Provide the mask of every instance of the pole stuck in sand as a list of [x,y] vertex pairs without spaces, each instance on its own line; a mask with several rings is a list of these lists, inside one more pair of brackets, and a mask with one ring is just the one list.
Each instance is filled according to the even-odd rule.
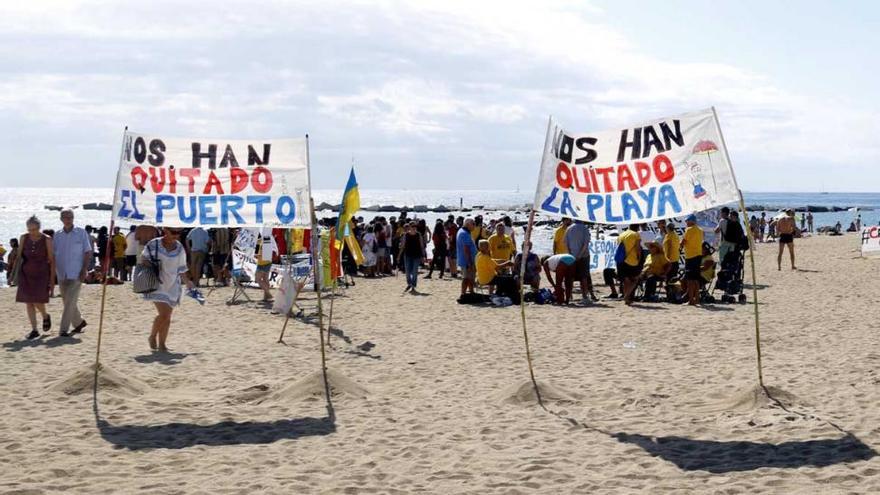
[[[103,275],[101,299],[99,314],[99,321],[94,369],[94,375],[93,392],[97,393],[98,376],[100,365],[100,352],[102,340],[103,323],[105,307],[107,284],[107,275],[109,267],[111,250],[111,241],[115,224],[115,216],[111,211],[111,220],[108,234],[104,264],[102,268]],[[125,135],[129,126],[125,126],[124,130],[119,162],[121,163],[125,146]],[[117,199],[119,181],[117,176],[114,187],[113,206],[115,207]]]
[[725,157],[739,197],[739,205],[746,227],[745,229],[749,244],[749,255],[751,268],[755,331],[755,341],[757,364],[757,370],[759,386],[764,388],[762,365],[762,357],[757,290],[756,269],[754,254],[755,245],[753,236],[749,226],[747,213],[742,192],[738,186],[736,175],[733,169],[726,143],[720,124],[715,107],[713,105],[712,109],[717,130],[721,139],[725,152]]
[[[537,401],[543,408],[539,387],[535,377],[531,354],[527,328],[525,309],[525,302],[523,301],[525,268],[530,250],[530,242],[535,216],[535,211],[533,206],[530,211],[524,239],[520,271],[520,303],[522,326],[526,356],[530,378],[533,385]],[[542,153],[542,160],[549,144],[550,129],[552,124],[552,115],[548,117],[547,131],[545,135],[544,153]]]
[[535,378],[531,356],[526,320],[525,309],[525,302],[523,301],[525,268],[530,250],[530,241],[535,214],[534,209],[531,209],[524,239],[521,264],[520,269],[520,303],[522,326],[528,369],[538,402],[541,403],[540,391]]

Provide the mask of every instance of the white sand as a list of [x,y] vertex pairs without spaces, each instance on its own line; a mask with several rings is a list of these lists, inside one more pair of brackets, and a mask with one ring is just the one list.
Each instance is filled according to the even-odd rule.
[[[83,289],[83,311],[90,323],[83,338],[62,342],[54,335],[35,344],[18,342],[28,330],[23,306],[14,303],[14,291],[0,290],[0,378],[0,492],[15,493],[445,493],[880,493],[880,457],[867,460],[880,445],[880,349],[877,345],[880,260],[859,260],[854,237],[799,240],[801,273],[775,270],[775,244],[758,247],[765,380],[783,406],[757,391],[751,305],[701,309],[658,304],[629,309],[614,301],[588,307],[528,306],[536,375],[544,386],[548,412],[536,405],[528,387],[518,307],[495,309],[456,305],[457,282],[419,280],[424,296],[403,295],[403,276],[377,281],[361,280],[336,301],[334,324],[352,343],[335,336],[329,359],[336,421],[329,419],[320,376],[317,327],[293,320],[284,344],[275,344],[283,319],[253,305],[225,306],[228,290],[213,292],[205,308],[188,301],[175,314],[168,345],[177,353],[161,360],[150,354],[146,341],[152,309],[124,287],[110,287],[102,356],[105,367],[96,418],[89,386],[97,332],[98,286]],[[55,321],[60,320],[60,299],[49,304]]]

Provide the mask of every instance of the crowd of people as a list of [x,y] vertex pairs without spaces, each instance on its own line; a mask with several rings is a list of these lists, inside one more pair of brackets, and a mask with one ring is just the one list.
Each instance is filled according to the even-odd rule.
[[[125,235],[119,227],[114,228],[111,235],[108,227],[74,226],[74,211],[66,209],[59,214],[63,228],[58,230],[42,229],[41,221],[34,215],[26,221],[26,232],[17,239],[10,239],[10,251],[4,263],[8,285],[16,287],[16,302],[24,303],[31,329],[26,339],[35,339],[52,330],[52,319],[46,308],[50,298],[55,296],[56,288],[62,301],[62,312],[59,324],[59,337],[68,337],[83,332],[87,324],[79,309],[79,294],[83,284],[102,283],[117,285],[131,280],[136,266],[148,258],[155,259],[160,270],[158,288],[143,297],[155,304],[157,313],[149,340],[150,347],[155,350],[167,350],[166,341],[172,310],[179,304],[183,285],[194,290],[204,274],[211,273],[216,284],[225,284],[228,273],[227,265],[231,248],[228,229],[212,229],[211,235],[199,227],[188,232],[185,245],[181,241],[182,229],[169,228],[159,229],[148,225],[132,226]],[[211,271],[207,273],[205,260],[209,252],[213,253]]]
[[[591,242],[598,231],[612,238],[609,228],[564,218],[553,232],[552,253],[541,256],[533,252],[521,224],[517,228],[507,214],[487,221],[481,214],[471,217],[448,215],[429,226],[425,219],[411,218],[404,211],[397,217],[378,216],[367,222],[357,216],[346,229],[357,243],[359,257],[343,242],[340,259],[345,282],[354,284],[354,277],[374,278],[405,273],[405,292],[418,293],[420,271],[425,270],[424,279],[449,277],[460,279],[460,303],[481,303],[496,297],[520,304],[520,286],[525,285],[527,301],[571,303],[576,283],[585,302],[599,301],[591,274]],[[205,279],[219,287],[233,283],[232,251],[237,229],[220,228],[162,229],[146,225],[130,226],[127,232],[118,227],[75,227],[73,210],[61,211],[62,230],[43,230],[36,216],[27,220],[27,233],[11,241],[5,263],[9,285],[17,285],[16,301],[24,303],[31,328],[28,339],[36,338],[53,327],[46,305],[57,287],[63,304],[59,333],[63,337],[82,332],[87,325],[77,306],[82,283],[122,284],[131,280],[138,264],[159,260],[161,287],[143,297],[155,304],[157,314],[149,340],[152,349],[165,350],[172,311],[180,302],[183,286],[194,290]],[[659,300],[658,289],[664,288],[667,301],[697,305],[705,302],[706,287],[726,263],[742,262],[742,253],[750,248],[746,228],[757,243],[779,239],[778,266],[781,270],[783,251],[788,248],[792,270],[795,266],[794,238],[801,234],[793,210],[768,220],[765,213],[742,222],[736,212],[723,207],[716,230],[717,246],[704,242],[704,233],[693,215],[686,218],[684,230],[662,219],[653,226],[633,224],[617,234],[613,264],[600,268],[611,299],[621,298],[625,303]],[[263,301],[272,301],[269,271],[282,253],[291,254],[287,246],[267,256],[257,254],[254,281],[263,292]],[[812,213],[800,216],[802,227],[812,231]],[[335,229],[335,218],[321,219],[320,227]],[[543,274],[551,289],[541,289]],[[269,244],[259,243],[258,252]]]

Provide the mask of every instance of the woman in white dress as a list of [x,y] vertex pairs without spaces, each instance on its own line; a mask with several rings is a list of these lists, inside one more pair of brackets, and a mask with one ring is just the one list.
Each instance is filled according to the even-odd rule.
[[364,235],[362,244],[362,251],[364,259],[363,266],[366,271],[366,275],[370,277],[374,276],[375,267],[377,262],[377,239],[374,233],[374,226],[370,225],[367,229],[367,233]]
[[149,344],[152,350],[167,352],[166,342],[170,326],[173,309],[180,303],[182,292],[181,281],[183,281],[188,289],[193,289],[193,285],[188,276],[188,267],[185,250],[179,240],[181,233],[181,229],[173,228],[164,228],[162,237],[154,238],[146,244],[141,255],[142,263],[148,263],[152,259],[159,259],[159,288],[155,291],[144,295],[145,299],[153,302],[158,313],[153,322],[152,329],[149,339]]

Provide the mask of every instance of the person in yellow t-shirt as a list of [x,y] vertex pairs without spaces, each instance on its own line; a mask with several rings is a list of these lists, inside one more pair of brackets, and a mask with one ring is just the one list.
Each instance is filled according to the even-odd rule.
[[618,272],[623,282],[623,294],[625,305],[632,305],[632,297],[637,284],[637,279],[639,275],[639,263],[641,255],[641,240],[638,224],[633,224],[629,226],[630,227],[618,236],[618,244],[624,247],[625,255],[623,262],[617,265]]
[[113,260],[112,265],[113,271],[113,275],[120,280],[126,281],[125,258],[126,242],[125,235],[121,233],[121,229],[118,227],[114,227],[114,233],[111,240],[113,248]]
[[685,273],[686,291],[689,305],[695,305],[699,304],[699,291],[701,276],[701,268],[703,253],[703,232],[701,228],[696,225],[696,219],[695,215],[691,215],[686,218],[686,227],[682,243],[682,247],[684,251],[685,265]]
[[570,218],[564,217],[560,226],[555,229],[553,241],[553,254],[569,254],[565,240],[565,235],[568,228],[572,222]]
[[492,258],[503,261],[511,259],[511,258],[515,252],[515,248],[512,240],[509,236],[505,234],[505,227],[503,223],[500,222],[496,224],[496,232],[488,238],[489,252]]
[[666,225],[666,234],[663,240],[663,251],[670,264],[669,275],[672,277],[676,276],[680,267],[680,249],[681,243],[680,238],[676,232],[675,227],[671,222]]
[[649,242],[648,247],[649,253],[645,260],[644,266],[640,275],[639,279],[645,281],[644,299],[652,299],[656,292],[656,288],[658,280],[666,280],[671,265],[666,256],[661,245],[657,242]]
[[483,222],[483,215],[478,215],[474,217],[474,226],[470,232],[472,238],[475,243],[478,243],[480,239],[488,239],[489,233],[486,228]]
[[512,265],[512,261],[497,262],[491,255],[489,249],[489,241],[485,240],[480,240],[478,246],[478,252],[476,258],[476,276],[478,284],[488,286],[492,294],[494,287],[494,280],[500,268]]

